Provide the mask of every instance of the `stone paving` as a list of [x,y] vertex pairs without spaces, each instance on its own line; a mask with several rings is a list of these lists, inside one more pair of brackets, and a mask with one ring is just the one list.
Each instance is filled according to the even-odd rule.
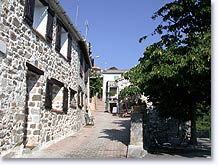
[[[130,137],[130,118],[122,118],[109,113],[102,111],[104,110],[100,110],[93,112],[94,120],[94,126],[85,126],[82,130],[51,145],[46,148],[41,149],[36,151],[31,154],[24,154],[21,158],[66,158],[81,159],[79,158],[90,159],[117,158],[125,159],[127,155],[127,147],[129,143]],[[198,139],[199,145],[193,150],[192,148],[174,149],[157,150],[156,152],[151,152],[146,155],[142,160],[160,160],[158,159],[171,160],[189,158],[211,158],[211,141],[208,139]]]
[[25,158],[74,158],[76,159],[83,158],[87,159],[92,158],[126,158],[127,152],[127,146],[129,143],[129,136],[130,118],[122,118],[106,112],[102,111],[96,111],[93,113],[94,119],[94,126],[85,126],[80,132],[76,133],[71,136],[67,137],[60,141],[49,146],[49,147],[36,151],[31,154],[26,154],[22,156]]

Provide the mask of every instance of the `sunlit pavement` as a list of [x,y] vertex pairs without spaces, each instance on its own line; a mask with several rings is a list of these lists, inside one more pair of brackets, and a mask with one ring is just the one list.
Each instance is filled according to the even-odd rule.
[[[94,126],[86,126],[80,131],[58,142],[53,144],[46,148],[36,151],[31,154],[27,154],[23,155],[23,158],[69,158],[78,159],[83,158],[87,159],[94,158],[126,158],[127,154],[127,147],[129,143],[130,133],[129,135],[130,122],[130,118],[122,118],[106,112],[102,111],[96,111],[93,113],[94,119]],[[148,153],[143,159],[144,160],[172,159],[195,158],[211,158],[211,140],[204,138],[200,138],[202,139],[198,139],[199,145],[194,149],[189,147],[175,150],[160,150],[157,152],[152,153]]]
[[85,126],[81,131],[66,138],[41,150],[36,151],[31,154],[27,154],[22,157],[29,158],[76,158],[74,159],[85,158],[87,159],[92,158],[126,158],[127,152],[127,146],[129,143],[129,136],[130,118],[122,118],[106,112],[102,111],[96,111],[93,113],[94,119],[94,126]]

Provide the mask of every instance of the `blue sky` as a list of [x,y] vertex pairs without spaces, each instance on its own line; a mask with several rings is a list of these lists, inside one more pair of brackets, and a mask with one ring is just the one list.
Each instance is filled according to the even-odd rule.
[[[59,0],[61,4],[74,24],[84,37],[86,36],[86,28],[85,23],[87,19],[88,21],[89,28],[87,36],[87,40],[91,42],[92,46],[92,54],[95,59],[95,65],[100,67],[104,69],[114,66],[120,69],[130,69],[138,64],[138,60],[143,54],[145,48],[149,45],[158,40],[158,37],[150,37],[145,41],[141,43],[138,42],[139,38],[145,35],[152,33],[154,29],[160,21],[156,20],[152,20],[151,17],[155,11],[171,0],[78,0]],[[76,12],[78,1],[79,3],[79,7],[77,21],[76,23]]]

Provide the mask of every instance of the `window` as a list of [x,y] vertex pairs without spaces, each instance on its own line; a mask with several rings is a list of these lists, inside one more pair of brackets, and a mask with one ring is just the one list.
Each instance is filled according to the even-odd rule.
[[83,57],[80,53],[79,60],[80,58],[80,77],[83,78],[83,73],[84,75],[83,68]]
[[63,111],[66,115],[67,114],[68,108],[68,90],[69,89],[65,88],[63,90]]
[[43,37],[44,37],[50,44],[52,40],[53,26],[53,22],[54,12],[49,8],[47,3],[43,0],[26,0],[25,6],[25,10],[24,14],[25,18],[24,19],[27,23],[30,26],[34,29]]
[[63,112],[63,88],[60,86],[56,84],[52,84],[52,111],[61,112]]
[[78,105],[81,109],[83,106],[83,94],[82,89],[83,88],[79,87],[77,97],[78,95]]
[[29,24],[28,25],[32,26],[33,24],[33,20],[34,10],[35,0],[26,0],[25,3],[25,14],[24,12],[25,18],[24,17],[25,21]]
[[49,80],[47,80],[46,89],[45,105],[45,108],[48,109],[52,109],[52,82]]
[[54,112],[60,113],[64,113],[66,114],[68,110],[68,89],[63,86],[65,85],[61,82],[55,79],[51,78],[52,79],[47,80],[46,89],[45,106],[45,108],[50,110]]
[[45,28],[47,24],[48,18],[48,11],[47,13],[48,7],[43,5],[39,0],[36,0],[35,2],[34,11],[33,24],[33,28],[37,31],[42,35],[45,37],[46,35],[46,28]]
[[85,77],[85,83],[89,82],[88,81],[89,73],[89,68],[87,64],[85,64],[85,75],[84,73]]
[[56,42],[55,49],[60,53],[70,62],[71,60],[71,56],[72,42],[72,38],[70,34],[59,19],[57,19],[56,37]]
[[114,80],[120,79],[119,78],[119,76],[114,76]]
[[74,91],[74,90],[70,88],[70,107],[74,109],[76,109],[76,101],[75,97],[76,91]]
[[110,96],[115,96],[117,93],[117,87],[110,87]]

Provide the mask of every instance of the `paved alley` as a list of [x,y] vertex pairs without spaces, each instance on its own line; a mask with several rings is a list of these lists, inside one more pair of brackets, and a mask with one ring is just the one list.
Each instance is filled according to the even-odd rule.
[[36,151],[30,155],[24,155],[25,158],[87,158],[85,159],[92,158],[126,158],[127,152],[127,146],[129,142],[129,136],[130,118],[121,118],[112,114],[105,112],[102,109],[97,111],[93,112],[94,120],[94,126],[86,126],[79,132],[45,148],[41,150]]

